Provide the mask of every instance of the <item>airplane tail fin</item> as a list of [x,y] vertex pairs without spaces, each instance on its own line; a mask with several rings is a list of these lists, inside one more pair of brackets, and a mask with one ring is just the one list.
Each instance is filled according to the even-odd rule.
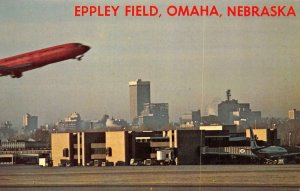
[[256,139],[253,132],[252,128],[250,126],[250,143],[251,149],[255,149],[260,148],[257,144]]

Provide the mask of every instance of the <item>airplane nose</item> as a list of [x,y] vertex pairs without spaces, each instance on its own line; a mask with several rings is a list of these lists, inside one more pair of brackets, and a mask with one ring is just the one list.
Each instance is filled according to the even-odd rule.
[[90,50],[90,47],[85,45],[84,47],[86,51]]

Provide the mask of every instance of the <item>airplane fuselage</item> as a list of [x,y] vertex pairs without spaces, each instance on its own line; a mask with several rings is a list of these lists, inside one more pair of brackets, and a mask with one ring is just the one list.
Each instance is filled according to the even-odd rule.
[[257,157],[262,158],[269,158],[267,159],[280,158],[285,154],[289,153],[288,152],[285,148],[276,146],[267,146],[269,147],[265,147],[254,149],[252,149],[252,151]]
[[58,62],[63,61],[69,59],[78,59],[80,60],[84,53],[88,51],[90,47],[83,45],[79,43],[69,43],[39,50],[6,58],[0,60],[0,76],[10,75],[13,77],[21,77],[23,72],[44,66],[49,64]]

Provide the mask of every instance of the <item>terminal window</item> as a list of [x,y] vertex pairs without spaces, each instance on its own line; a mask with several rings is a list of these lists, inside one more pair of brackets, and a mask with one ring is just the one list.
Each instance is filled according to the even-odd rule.
[[106,153],[107,154],[105,155],[112,156],[112,148],[110,146],[109,148],[107,148]]
[[63,151],[63,157],[69,157],[69,149],[68,148],[64,148]]

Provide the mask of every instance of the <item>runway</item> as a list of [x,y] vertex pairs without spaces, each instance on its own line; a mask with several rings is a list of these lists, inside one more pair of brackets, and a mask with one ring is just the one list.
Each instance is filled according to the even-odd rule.
[[107,167],[46,167],[44,168],[36,166],[0,166],[0,190],[70,190],[74,191],[91,190],[108,190],[112,191],[117,190],[177,190],[210,190],[240,190],[244,191],[249,190],[300,190],[300,165],[204,165],[200,166],[137,166]]

